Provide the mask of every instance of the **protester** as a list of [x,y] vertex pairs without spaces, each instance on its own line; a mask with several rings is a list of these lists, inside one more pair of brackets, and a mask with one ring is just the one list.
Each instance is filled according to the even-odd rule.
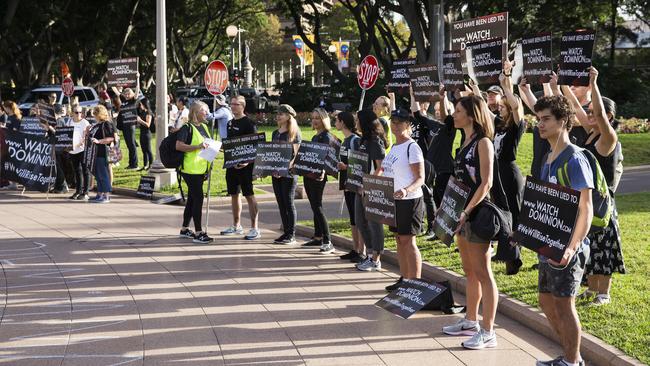
[[[303,177],[305,191],[307,195],[313,215],[314,227],[314,237],[303,245],[307,246],[320,246],[320,254],[332,253],[334,248],[330,238],[329,225],[324,213],[322,198],[324,190],[326,186],[327,176],[324,170],[319,174],[315,173]],[[329,131],[331,128],[330,118],[327,112],[321,108],[315,108],[311,114],[311,126],[317,132],[310,141],[329,145],[332,141],[336,139]]]
[[[386,151],[391,147],[393,142],[393,138],[391,132],[389,123],[391,111],[391,98],[384,96],[379,96],[374,102],[372,106],[372,110],[378,118],[384,130],[384,135],[386,139],[387,143],[385,147]],[[394,99],[394,95],[391,95],[392,99]]]
[[127,170],[134,170],[138,169],[138,162],[137,149],[135,137],[135,124],[124,125],[123,119],[124,119],[123,111],[127,108],[133,107],[138,108],[135,94],[131,88],[125,88],[122,93],[124,100],[120,107],[120,113],[118,116],[118,126],[122,126],[123,137],[128,150],[128,163]]
[[75,193],[69,198],[72,200],[88,201],[89,197],[88,195],[90,179],[90,174],[83,158],[85,142],[84,136],[90,124],[84,117],[83,110],[79,105],[75,105],[73,108],[72,126],[74,127],[73,138],[73,143],[72,149],[69,153],[70,159],[72,163],[75,175],[76,186]]
[[[247,199],[248,206],[251,222],[251,228],[244,238],[248,240],[253,240],[262,237],[258,228],[258,211],[257,202],[254,195],[252,172],[253,172],[253,163],[241,163],[234,167],[226,169],[226,180],[228,193],[231,197],[233,221],[233,225],[222,231],[220,235],[226,235],[243,234],[243,229],[241,223],[241,209],[240,192]],[[244,96],[235,96],[230,99],[230,104],[233,115],[233,119],[228,123],[227,130],[227,138],[230,138],[257,133],[257,129],[254,121],[244,114],[246,102]]]
[[[200,101],[195,101],[190,108],[189,117],[189,123],[180,129],[177,135],[176,150],[184,152],[184,154],[180,172],[188,188],[187,198],[183,216],[182,227],[178,236],[185,238],[192,238],[194,243],[207,244],[214,240],[202,229],[202,214],[204,194],[203,189],[203,183],[207,176],[210,165],[208,161],[199,156],[200,151],[208,146],[204,139],[211,137],[206,122],[206,118],[209,113],[208,105]],[[194,223],[195,231],[189,230],[189,224],[192,219]]]
[[173,126],[177,116],[178,112],[178,108],[176,104],[176,100],[173,94],[169,93],[167,96],[168,121],[167,126]]
[[[297,218],[297,211],[295,205],[295,193],[297,186],[298,176],[290,173],[288,177],[282,177],[276,171],[272,178],[272,185],[282,222],[283,234],[274,240],[274,243],[290,245],[296,243],[295,238],[295,226]],[[299,127],[295,118],[296,112],[290,105],[282,104],[277,108],[276,120],[278,127],[272,134],[272,141],[276,142],[293,143],[292,161],[294,159],[302,139]]]
[[215,125],[218,129],[221,139],[227,138],[227,130],[228,122],[233,119],[233,115],[227,103],[225,96],[223,94],[215,97],[216,103],[216,108],[214,112],[210,115],[210,120],[216,121]]
[[538,178],[551,183],[558,183],[557,170],[566,165],[570,188],[580,192],[579,208],[575,226],[570,241],[567,245],[561,261],[557,263],[543,256],[539,256],[539,303],[549,322],[561,340],[564,355],[550,361],[537,361],[537,366],[571,366],[583,363],[580,352],[581,327],[575,305],[575,298],[579,291],[581,280],[589,254],[589,240],[587,236],[593,216],[591,194],[594,184],[590,164],[584,154],[570,142],[569,134],[574,118],[574,111],[566,98],[561,96],[539,98],[534,109],[537,116],[540,136],[549,142],[551,149],[544,162]]
[[[470,188],[470,193],[465,207],[461,213],[457,230],[457,242],[466,278],[467,313],[465,318],[453,325],[443,327],[443,333],[450,335],[472,335],[470,339],[460,344],[464,347],[470,349],[494,348],[497,344],[496,334],[493,328],[498,299],[498,292],[490,262],[491,252],[490,239],[483,238],[473,231],[471,218],[474,209],[479,210],[479,206],[488,196],[493,185],[494,173],[494,149],[492,141],[494,134],[494,124],[487,105],[483,99],[476,95],[463,97],[457,102],[453,116],[455,128],[464,130],[465,140],[456,153],[455,168],[455,178]],[[483,305],[483,321],[480,327],[478,321],[479,302]]]
[[355,192],[344,189],[347,180],[348,154],[349,151],[359,151],[361,139],[358,134],[355,120],[353,114],[349,112],[339,112],[335,118],[335,127],[344,134],[344,139],[341,145],[339,153],[340,161],[338,164],[339,174],[339,190],[343,190],[345,201],[349,216],[349,220],[354,247],[349,253],[340,256],[341,259],[348,260],[354,263],[358,263],[364,259],[364,243],[355,221]]
[[97,121],[88,131],[88,136],[87,143],[84,150],[84,158],[87,162],[89,157],[95,156],[92,166],[92,171],[97,183],[97,194],[95,198],[90,200],[90,202],[97,203],[110,203],[110,194],[112,190],[109,173],[108,150],[108,146],[115,141],[114,137],[115,131],[109,117],[107,109],[103,105],[98,105],[93,108],[93,115]]
[[[360,144],[358,151],[362,153],[368,154],[368,169],[363,173],[376,174],[380,167],[385,156],[387,142],[382,125],[374,112],[369,110],[362,110],[357,112],[358,128],[362,133]],[[380,258],[384,248],[384,232],[382,224],[372,221],[366,219],[362,195],[356,193],[355,200],[355,222],[362,237],[366,247],[367,256],[364,261],[357,263],[356,268],[361,271],[375,271],[381,269],[381,263]]]
[[[69,155],[67,151],[59,150],[55,150],[56,176],[54,187],[50,191],[50,193],[60,194],[61,193],[69,193],[69,186],[66,180],[66,172],[69,160]],[[57,128],[66,127],[72,127],[72,119],[66,114],[66,110],[59,103],[54,105],[55,110],[56,124],[53,133]]]
[[153,161],[153,154],[151,148],[152,133],[151,132],[151,126],[153,122],[153,114],[148,99],[141,99],[136,105],[137,107],[136,111],[137,116],[136,119],[140,129],[139,141],[143,156],[143,167],[138,170],[149,170]]
[[[8,100],[2,101],[2,109],[5,115],[4,123],[3,127],[7,130],[14,131],[19,131],[21,125],[22,115],[20,110],[15,102]],[[11,182],[2,178],[0,181],[0,190],[16,189],[16,182]]]
[[504,92],[501,86],[495,85],[491,85],[488,89],[486,93],[486,99],[489,110],[494,114],[497,115],[499,114],[499,107],[504,96]]
[[417,279],[421,278],[422,261],[420,252],[417,246],[415,237],[420,233],[424,211],[423,193],[421,188],[424,183],[424,159],[422,151],[419,146],[410,136],[410,113],[406,110],[401,108],[392,112],[391,125],[391,130],[395,137],[395,142],[387,155],[383,160],[378,175],[394,178],[395,217],[396,226],[389,229],[396,234],[397,250],[401,278],[412,279]]
[[187,106],[188,100],[186,96],[181,96],[177,98],[176,105],[178,109],[176,114],[175,119],[170,126],[170,133],[178,130],[188,121],[189,115],[189,110]]

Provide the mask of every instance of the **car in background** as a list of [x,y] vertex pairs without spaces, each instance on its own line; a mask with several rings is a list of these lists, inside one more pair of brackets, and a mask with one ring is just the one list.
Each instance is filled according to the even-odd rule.
[[[22,114],[25,115],[29,115],[29,111],[34,104],[41,100],[48,103],[48,96],[53,93],[57,94],[56,104],[65,105],[69,104],[70,98],[64,96],[62,89],[60,85],[44,85],[32,89],[26,92],[19,100],[18,104]],[[75,86],[72,98],[77,97],[79,102],[80,106],[87,108],[91,108],[95,106],[100,102],[98,94],[94,88],[83,86]]]

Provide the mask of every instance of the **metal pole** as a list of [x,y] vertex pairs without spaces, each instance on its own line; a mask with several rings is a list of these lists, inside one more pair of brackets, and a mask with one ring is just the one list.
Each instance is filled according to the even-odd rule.
[[167,98],[167,58],[166,53],[167,49],[166,34],[166,15],[165,0],[156,0],[156,48],[157,52],[156,57],[156,107],[154,124],[156,122],[156,158],[152,165],[152,171],[168,171],[161,162],[158,152],[163,139],[168,136],[168,130],[167,125],[168,121]]
[[237,36],[238,34],[238,70],[242,71],[241,60],[241,30],[239,24],[237,25],[238,31]]
[[364,88],[362,91],[359,107],[358,109],[359,111],[362,110],[363,106],[364,99],[365,97],[366,91]]
[[[208,186],[207,190],[206,211],[206,215],[205,232],[207,235],[208,231],[209,223],[210,203],[211,179],[213,166],[213,162],[210,162],[209,166],[208,175]],[[214,139],[214,130],[213,125],[217,122],[213,120],[213,122],[210,128],[210,137]],[[213,98],[213,111],[216,111],[217,102],[217,98],[215,95]]]

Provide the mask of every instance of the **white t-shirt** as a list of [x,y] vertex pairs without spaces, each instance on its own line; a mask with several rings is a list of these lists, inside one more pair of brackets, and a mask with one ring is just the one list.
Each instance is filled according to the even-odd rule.
[[[405,188],[412,184],[415,180],[415,176],[411,169],[410,165],[423,162],[424,158],[420,147],[414,140],[410,139],[398,145],[393,144],[388,154],[382,162],[383,176],[394,178],[394,188],[395,192]],[[421,189],[417,189],[402,199],[406,200],[421,197],[423,194]],[[409,150],[407,155],[407,147]]]
[[174,122],[173,126],[175,129],[179,129],[188,121],[189,115],[189,109],[186,107],[182,108],[184,109],[178,111],[176,115],[176,118]]
[[70,151],[70,154],[76,154],[80,153],[84,151],[84,137],[86,128],[91,125],[86,119],[82,119],[78,122],[72,122],[72,126],[74,127],[73,138],[73,150]]

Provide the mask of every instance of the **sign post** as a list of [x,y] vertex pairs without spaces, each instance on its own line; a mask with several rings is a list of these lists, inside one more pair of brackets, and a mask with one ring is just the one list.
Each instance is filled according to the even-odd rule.
[[377,59],[371,55],[367,55],[362,61],[358,68],[358,76],[357,74],[358,83],[362,91],[360,102],[358,110],[362,109],[366,91],[374,86],[378,77],[380,71]]

